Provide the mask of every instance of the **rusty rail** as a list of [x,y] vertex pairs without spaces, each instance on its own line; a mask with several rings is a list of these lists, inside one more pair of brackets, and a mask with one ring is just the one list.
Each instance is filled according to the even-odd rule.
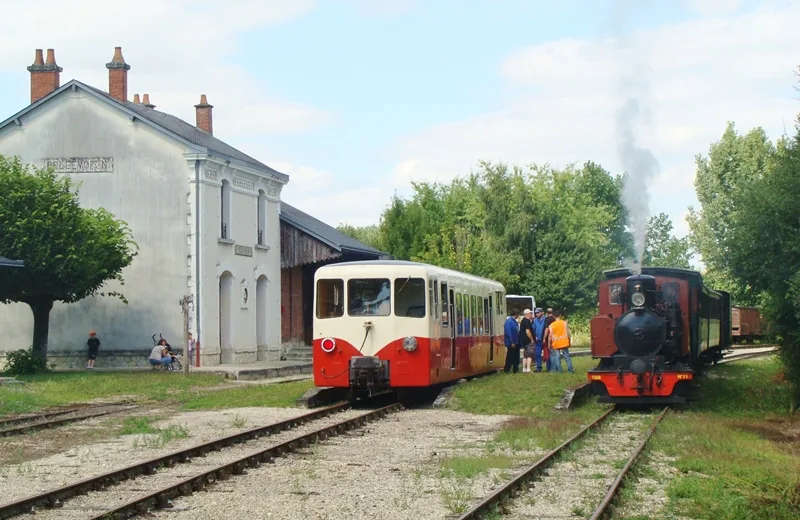
[[385,417],[391,412],[402,409],[402,405],[395,403],[378,409],[295,438],[280,444],[246,456],[170,485],[150,494],[135,499],[91,518],[90,520],[110,520],[125,519],[145,513],[151,508],[171,508],[170,500],[175,497],[194,493],[219,480],[226,480],[233,475],[245,474],[248,467],[256,467],[260,464],[273,462],[275,458],[282,456],[295,450],[340,434],[366,424],[367,422]]
[[[91,413],[59,418],[41,422],[35,422],[11,428],[0,430],[0,437],[7,437],[31,432],[50,428],[70,423],[117,413],[134,409],[137,406],[130,406],[109,410],[105,410]],[[73,413],[81,410],[77,409],[65,413]],[[65,415],[55,411],[54,415]],[[29,418],[29,420],[35,420],[35,418]]]
[[646,444],[652,436],[656,428],[666,414],[669,408],[665,407],[653,422],[650,427],[645,437],[638,446],[609,488],[606,494],[601,502],[590,517],[589,520],[598,520],[604,517],[609,510],[609,507],[616,496],[630,470],[644,449]]
[[89,478],[10,503],[0,505],[0,519],[10,518],[17,515],[32,512],[38,507],[60,507],[64,500],[96,489],[116,484],[122,481],[133,479],[141,475],[156,473],[158,468],[188,461],[190,458],[264,436],[290,429],[314,420],[346,410],[351,407],[351,403],[339,403],[303,415],[276,423],[257,427],[191,447]]
[[588,432],[603,423],[617,408],[612,407],[598,418],[550,452],[537,462],[527,468],[515,478],[508,482],[471,509],[461,515],[457,520],[470,520],[480,518],[480,515],[489,511],[494,507],[512,496],[516,490],[520,489],[528,482],[534,479],[553,462],[556,457],[574,442],[580,439]]

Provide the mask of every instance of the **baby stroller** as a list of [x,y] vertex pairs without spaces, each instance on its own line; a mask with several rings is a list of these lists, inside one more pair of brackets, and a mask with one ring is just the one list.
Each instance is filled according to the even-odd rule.
[[160,370],[178,371],[182,370],[182,366],[179,355],[174,353],[171,346],[169,344],[159,332],[159,340],[157,341],[154,333],[152,336],[154,347],[162,342],[168,354],[171,358],[171,362],[164,364],[155,365],[154,368]]

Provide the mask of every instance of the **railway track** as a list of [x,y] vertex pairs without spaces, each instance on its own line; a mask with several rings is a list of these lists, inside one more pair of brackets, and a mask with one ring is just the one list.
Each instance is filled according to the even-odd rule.
[[[502,511],[506,518],[532,518],[542,516],[574,516],[580,512],[576,507],[562,511],[553,510],[539,511],[543,506],[537,495],[538,488],[558,488],[558,479],[579,480],[571,467],[569,475],[549,474],[559,458],[573,448],[577,441],[591,434],[596,435],[601,426],[607,426],[615,420],[625,417],[644,417],[638,414],[623,415],[615,408],[611,408],[605,413],[532,465],[526,468],[514,478],[485,498],[471,509],[461,515],[457,520],[473,520],[486,518],[491,512]],[[611,507],[629,472],[669,408],[664,408],[655,418],[645,432],[640,441],[633,449],[602,498],[589,516],[579,515],[592,520],[597,520],[605,517]],[[561,503],[557,504],[555,509],[573,506],[575,496],[581,496],[580,489],[578,495],[571,494]],[[610,432],[614,438],[622,438],[620,432],[625,429],[624,424],[621,429],[611,427]],[[534,495],[523,503],[521,499],[524,494]],[[553,480],[555,484],[544,481]]]
[[[135,409],[136,405],[117,404],[83,408],[76,408],[33,415],[32,416],[11,418],[0,421],[0,437],[8,437],[51,428],[71,423]],[[89,409],[89,413],[81,413]]]
[[721,364],[733,362],[745,359],[749,359],[767,356],[775,353],[778,349],[777,347],[767,346],[769,347],[758,348],[762,349],[757,352],[742,352],[740,348],[740,352],[733,355],[729,355],[725,357],[721,360],[716,363]]
[[[56,518],[61,519],[69,518],[114,519],[129,518],[145,513],[152,508],[160,509],[171,507],[171,499],[181,495],[189,495],[217,481],[245,473],[247,468],[273,462],[277,458],[324,439],[342,434],[403,408],[397,402],[296,435],[293,431],[352,409],[351,403],[339,403],[284,421],[254,428],[148,460],[79,481],[7,504],[0,505],[0,520],[33,513],[40,519]],[[184,474],[198,468],[201,470],[188,476]]]

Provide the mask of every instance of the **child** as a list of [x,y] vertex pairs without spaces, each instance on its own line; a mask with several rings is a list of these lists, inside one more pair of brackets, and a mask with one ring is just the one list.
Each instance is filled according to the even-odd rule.
[[99,340],[96,336],[96,332],[92,329],[89,334],[89,338],[87,342],[88,350],[88,354],[87,369],[93,369],[94,365],[98,352],[100,344]]

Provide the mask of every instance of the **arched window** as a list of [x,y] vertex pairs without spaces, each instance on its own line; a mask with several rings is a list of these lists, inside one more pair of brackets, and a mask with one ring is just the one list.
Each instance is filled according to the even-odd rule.
[[266,230],[267,226],[266,213],[266,207],[267,201],[265,193],[263,190],[259,190],[258,194],[257,205],[258,233],[257,240],[257,244],[262,245],[266,245]]
[[221,193],[221,238],[226,239],[230,238],[231,193],[229,180],[222,180]]

